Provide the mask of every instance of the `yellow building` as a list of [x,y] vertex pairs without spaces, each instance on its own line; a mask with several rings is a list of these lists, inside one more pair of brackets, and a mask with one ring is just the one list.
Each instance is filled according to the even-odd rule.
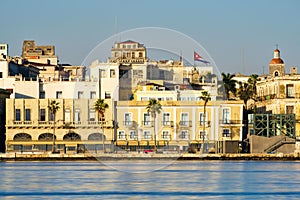
[[[117,125],[116,145],[121,148],[133,151],[154,148],[155,142],[159,150],[178,151],[182,150],[185,151],[190,147],[199,148],[204,138],[205,147],[206,151],[210,150],[216,152],[220,152],[229,151],[224,144],[228,141],[241,141],[243,123],[242,125],[243,103],[240,101],[211,101],[207,103],[206,120],[203,119],[203,101],[160,101],[162,108],[161,113],[153,120],[148,112],[147,114],[146,107],[149,101],[119,101],[116,105],[116,119]],[[231,150],[237,152],[237,149]]]
[[[94,106],[96,99],[55,99],[59,104],[60,108],[56,115],[56,121],[55,136],[58,149],[62,152],[86,152],[87,149],[92,152],[96,152],[104,147],[106,151],[110,151],[111,149],[114,138],[113,121],[113,104],[111,100],[107,100],[105,101],[109,106],[105,113],[105,118],[103,121],[99,121],[97,112],[95,111]],[[15,151],[51,151],[52,147],[53,133],[53,116],[49,111],[48,106],[50,103],[51,99],[6,99],[6,149],[8,152]]]

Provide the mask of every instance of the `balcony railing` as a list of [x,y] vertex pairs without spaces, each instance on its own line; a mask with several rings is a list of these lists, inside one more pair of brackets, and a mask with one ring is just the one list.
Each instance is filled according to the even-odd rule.
[[123,125],[126,126],[133,126],[134,125],[134,121],[123,121]]
[[274,99],[279,99],[294,98],[300,98],[300,93],[294,93],[288,94],[284,93],[282,94],[271,94],[259,96],[256,97],[258,101],[262,101]]
[[225,119],[227,120],[220,120],[220,124],[223,125],[235,125],[244,124],[242,122],[244,121],[240,120],[231,120]]
[[[210,121],[205,121],[205,126],[209,127],[211,123]],[[203,126],[204,124],[204,122],[203,121],[199,121],[198,125],[199,123],[199,126]]]
[[163,126],[171,126],[171,128],[174,124],[173,121],[162,121]]
[[[56,123],[56,127],[59,128],[73,128],[80,127],[84,128],[85,127],[89,128],[94,127],[101,127],[101,126],[109,128],[109,127],[113,127],[113,121],[75,121],[77,122],[72,121],[68,121],[58,120]],[[50,128],[52,127],[54,122],[52,121],[11,121],[7,123],[7,127],[12,128],[25,127]]]
[[142,121],[143,126],[152,126],[153,125],[153,121]]
[[192,125],[191,121],[180,121],[179,124],[180,126],[187,127]]

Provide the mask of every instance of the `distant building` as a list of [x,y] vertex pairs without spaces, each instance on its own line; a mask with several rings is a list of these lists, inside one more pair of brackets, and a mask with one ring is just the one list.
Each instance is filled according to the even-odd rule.
[[6,122],[6,99],[8,99],[10,95],[10,92],[6,90],[2,89],[0,89],[0,152],[5,152],[5,144],[6,126],[5,128]]
[[55,55],[55,48],[53,45],[39,46],[35,45],[35,41],[33,40],[26,40],[23,42],[22,53],[22,57],[26,59],[30,62],[33,62],[46,64],[57,65],[58,63],[58,56]]
[[146,49],[143,44],[141,44],[137,42],[131,40],[127,40],[127,41],[116,43],[115,44],[113,48],[111,50],[111,57],[109,60],[109,62],[113,63],[132,64],[141,64],[147,62],[148,59],[147,58]]
[[249,116],[249,140],[251,144],[251,152],[262,153],[274,152],[291,153],[295,150],[295,138],[300,136],[300,92],[296,92],[300,90],[300,84],[299,82],[300,76],[297,72],[297,68],[293,66],[290,69],[290,73],[286,73],[284,62],[280,56],[280,50],[275,48],[273,57],[269,64],[269,73],[266,75],[261,75],[256,85],[257,91],[257,99],[255,103],[256,107],[256,113]]
[[0,44],[0,57],[2,55],[3,56],[7,56],[8,54],[8,44]]

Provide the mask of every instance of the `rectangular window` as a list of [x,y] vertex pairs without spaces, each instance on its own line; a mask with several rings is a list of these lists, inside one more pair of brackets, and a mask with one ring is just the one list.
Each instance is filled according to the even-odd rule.
[[101,68],[99,74],[100,72],[100,78],[106,78],[106,71],[102,69]]
[[188,121],[189,118],[188,113],[181,113],[181,118],[180,125],[183,126],[188,126],[189,124],[189,119]]
[[151,132],[147,130],[148,131],[144,131],[144,139],[149,140],[153,137],[151,137]]
[[133,78],[143,78],[143,70],[133,70]]
[[57,99],[62,98],[62,91],[56,91],[56,97]]
[[181,135],[181,139],[188,139],[189,138],[188,131],[186,130],[182,130],[181,133],[180,137]]
[[[200,121],[200,125],[203,126],[204,124],[204,113],[200,113],[199,115]],[[208,124],[207,117],[208,119],[207,114],[206,112],[205,121],[206,126]]]
[[125,117],[124,124],[125,126],[129,126],[132,125],[132,113],[125,113],[124,119]]
[[54,121],[54,114],[51,112],[49,112],[49,121]]
[[294,114],[294,106],[292,105],[287,105],[286,108],[286,114]]
[[225,124],[229,124],[230,122],[230,112],[229,108],[223,108],[222,113],[222,122]]
[[105,99],[111,99],[111,92],[109,91],[105,91]]
[[159,79],[163,80],[164,78],[164,71],[160,70],[159,73]]
[[21,121],[21,110],[20,109],[16,109],[15,112],[15,121]]
[[75,114],[74,118],[75,122],[76,123],[80,122],[80,109],[75,109]]
[[41,99],[45,99],[45,91],[40,91],[39,98]]
[[293,98],[294,96],[294,88],[293,84],[287,84],[286,87],[286,97],[289,98]]
[[95,99],[96,97],[96,92],[95,91],[91,91],[90,94],[90,99]]
[[206,131],[200,131],[199,134],[199,139],[202,140],[204,139],[202,138],[206,139]]
[[114,69],[110,69],[110,78],[115,78],[115,70]]
[[70,122],[71,120],[71,114],[70,109],[65,109],[65,122]]
[[150,113],[144,113],[143,120],[144,118],[143,125],[146,126],[151,126],[151,118]]
[[31,115],[30,109],[25,109],[25,121],[31,121],[31,118],[30,113]]
[[84,92],[82,91],[78,91],[78,99],[83,99],[84,97]]
[[125,131],[118,131],[118,139],[125,140],[126,139],[125,135]]
[[230,137],[230,130],[228,129],[223,129],[222,133],[222,137]]
[[170,138],[170,132],[168,131],[163,131],[162,134],[162,139],[169,140]]
[[94,109],[90,109],[89,112],[89,121],[95,121],[95,110]]
[[3,78],[3,72],[0,72],[0,78]]
[[40,121],[46,121],[46,110],[44,109],[40,109]]
[[163,125],[165,126],[169,126],[171,124],[170,119],[170,113],[163,113]]
[[130,135],[129,135],[131,140],[135,140],[136,138],[136,131],[130,131]]

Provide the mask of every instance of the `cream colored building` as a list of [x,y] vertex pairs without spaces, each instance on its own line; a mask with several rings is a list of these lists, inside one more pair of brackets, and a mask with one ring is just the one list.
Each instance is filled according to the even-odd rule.
[[173,150],[175,151],[182,150],[186,151],[191,145],[198,149],[204,136],[206,150],[213,149],[217,152],[224,152],[225,144],[228,141],[241,141],[242,137],[242,123],[243,103],[240,101],[212,101],[208,102],[204,129],[203,110],[203,101],[160,101],[162,108],[161,112],[156,119],[152,119],[145,109],[149,101],[119,101],[116,105],[116,111],[117,133],[116,138],[118,146],[125,149],[136,150],[141,149],[154,148],[154,142],[157,141],[158,149],[165,150]]
[[300,91],[300,81],[299,83],[300,76],[297,72],[297,67],[291,67],[289,73],[285,73],[284,62],[280,56],[280,52],[278,49],[274,49],[274,58],[269,63],[269,75],[260,76],[260,81],[257,82],[257,93],[258,99],[256,105],[258,109],[258,113],[286,114],[295,114],[296,120],[296,136],[300,137]]
[[[112,150],[112,145],[114,141],[113,116],[113,102],[107,99],[106,102],[109,106],[105,113],[105,117],[104,121],[99,121],[97,112],[94,109],[94,104],[96,100],[92,99],[56,99],[60,107],[56,115],[56,126],[55,131],[56,143],[60,152],[87,152],[87,150],[92,153],[103,150],[103,145],[107,152]],[[18,151],[51,151],[52,147],[53,131],[53,116],[49,111],[48,106],[50,103],[51,99],[7,99],[6,104],[6,148],[7,152]],[[102,126],[104,127],[102,131]]]

